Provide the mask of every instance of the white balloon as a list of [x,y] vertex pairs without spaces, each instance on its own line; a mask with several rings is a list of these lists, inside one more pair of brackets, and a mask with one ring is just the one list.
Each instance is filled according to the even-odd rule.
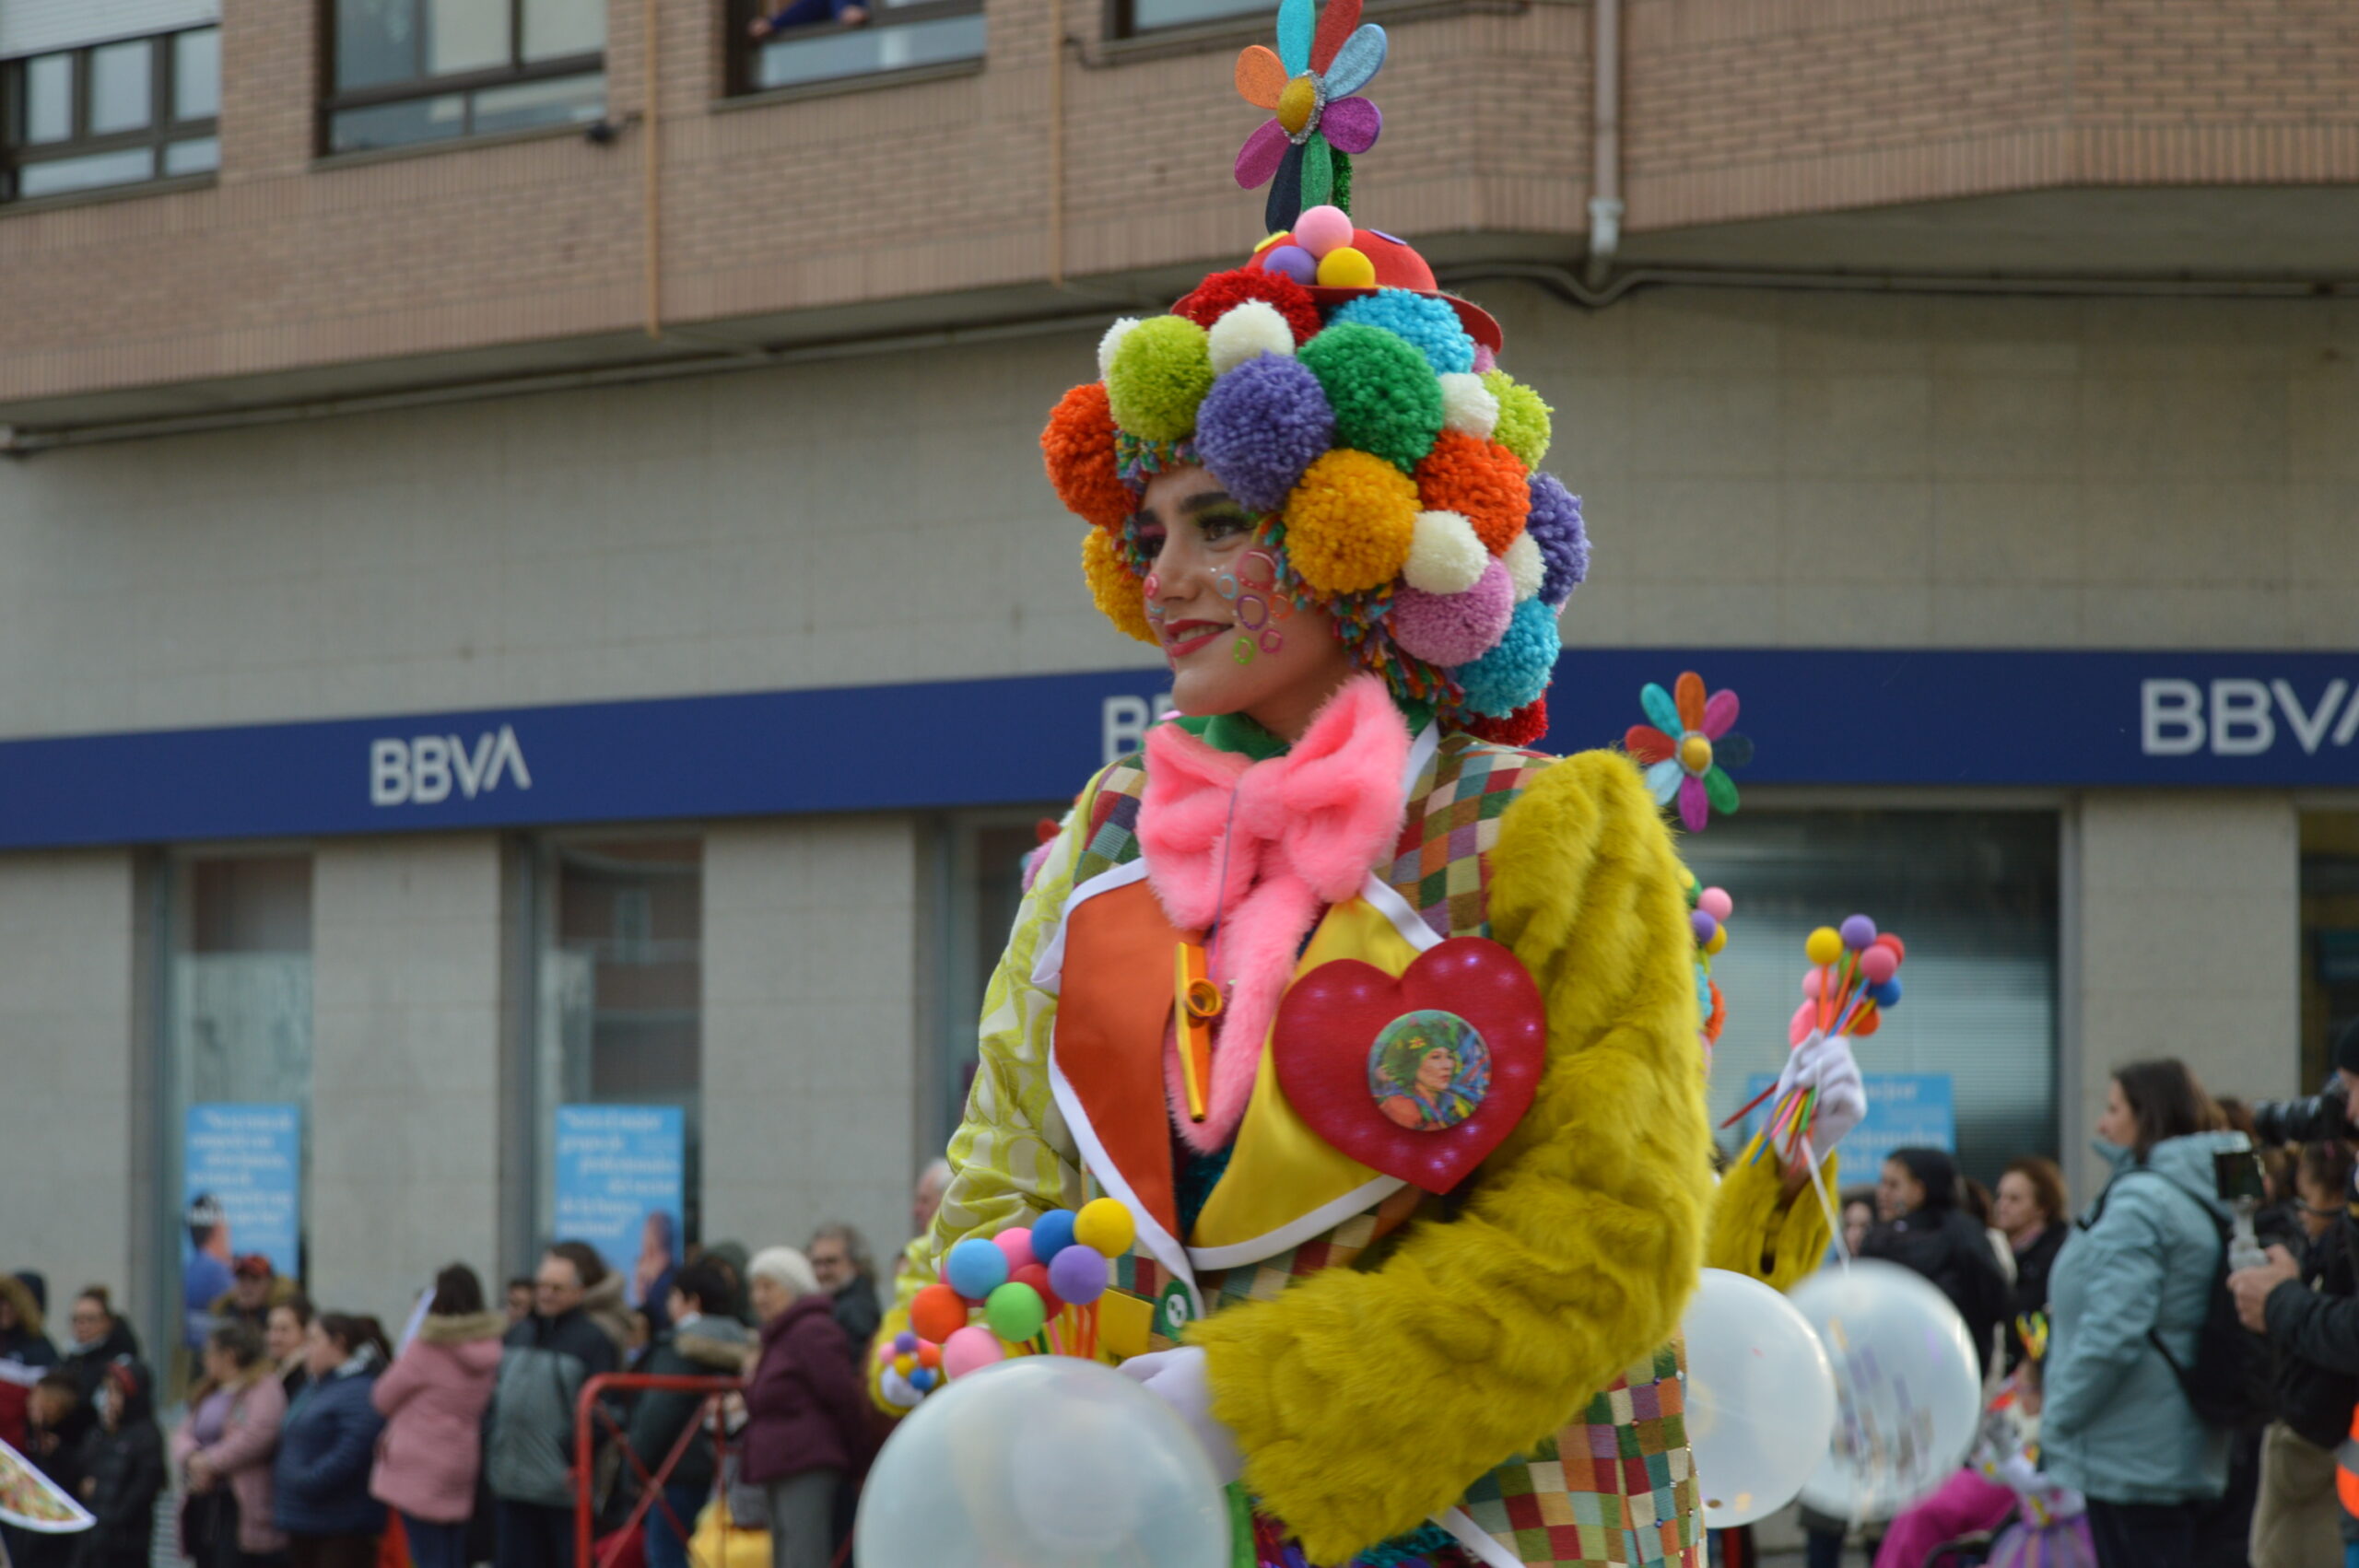
[[1685,1423],[1708,1527],[1725,1529],[1761,1519],[1791,1501],[1828,1449],[1837,1407],[1833,1374],[1818,1338],[1804,1316],[1773,1288],[1744,1275],[1707,1268],[1682,1323],[1686,1354]]
[[1980,1377],[1977,1354],[1965,1323],[1945,1295],[1921,1275],[1891,1263],[1868,1260],[1817,1272],[1796,1287],[1789,1299],[1818,1332],[1834,1373],[1839,1413],[1832,1443],[1800,1494],[1802,1503],[1825,1515],[1850,1519],[1884,1519],[1936,1491],[1966,1461],[1980,1418]]
[[867,1480],[857,1515],[858,1552],[866,1568],[1226,1568],[1232,1551],[1226,1497],[1197,1437],[1163,1400],[1110,1367],[1065,1355],[1010,1358],[953,1380],[922,1401],[886,1443]]

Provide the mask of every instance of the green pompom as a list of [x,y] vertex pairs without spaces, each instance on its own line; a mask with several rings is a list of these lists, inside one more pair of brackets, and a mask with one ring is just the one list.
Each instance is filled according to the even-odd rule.
[[1400,335],[1381,328],[1357,323],[1340,323],[1327,327],[1302,347],[1297,357],[1317,377],[1335,416],[1336,445],[1372,453],[1408,472],[1426,456],[1442,427],[1443,404],[1439,381],[1423,353]]
[[1553,432],[1551,408],[1534,391],[1496,369],[1482,373],[1482,380],[1497,401],[1500,412],[1492,439],[1513,453],[1530,470],[1538,471],[1549,449]]
[[1205,329],[1183,316],[1165,315],[1143,321],[1121,338],[1106,374],[1111,415],[1121,431],[1152,441],[1176,441],[1189,437],[1194,429],[1198,409],[1215,378]]

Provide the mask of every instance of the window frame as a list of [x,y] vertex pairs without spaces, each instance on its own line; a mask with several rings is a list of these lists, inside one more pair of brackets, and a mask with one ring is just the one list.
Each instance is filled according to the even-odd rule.
[[[165,157],[170,146],[218,136],[218,113],[184,120],[175,118],[177,89],[175,42],[183,35],[210,30],[217,33],[221,24],[217,21],[159,32],[108,39],[0,61],[0,205],[133,191],[170,181],[211,178],[212,170],[173,175],[165,170]],[[93,58],[98,50],[144,42],[149,53],[148,123],[130,131],[91,134]],[[20,190],[26,167],[141,149],[151,153],[151,172],[146,179],[107,182],[24,196]],[[26,139],[29,104],[26,81],[32,61],[61,56],[69,58],[73,97],[69,134],[62,140],[36,144]]]
[[[757,43],[747,33],[751,22],[769,8],[759,0],[726,0],[723,9],[725,21],[723,93],[728,100],[757,100],[776,96],[838,91],[867,85],[887,85],[917,76],[970,70],[981,65],[989,44],[971,57],[915,64],[886,66],[879,69],[769,86],[762,85],[756,76],[759,55],[779,40],[777,36]],[[907,26],[985,13],[984,0],[917,0],[910,4],[891,4],[886,0],[868,0],[872,18],[858,30],[816,25],[804,30],[814,39],[854,30],[876,34]]]
[[[510,64],[439,76],[423,74],[365,88],[343,89],[337,86],[341,46],[336,0],[319,0],[319,89],[314,125],[315,151],[319,157],[344,157],[464,144],[491,134],[475,131],[477,95],[487,90],[605,74],[605,46],[539,61],[523,60],[525,0],[508,0]],[[462,129],[452,135],[377,147],[338,148],[334,142],[336,118],[344,113],[451,96],[463,99]],[[424,16],[431,0],[405,0],[415,19],[413,63],[423,70],[425,40]]]
[[1229,33],[1243,29],[1261,35],[1268,31],[1268,6],[1246,2],[1233,14],[1142,27],[1136,20],[1139,0],[1104,0],[1104,39],[1112,43],[1191,37],[1191,31]]

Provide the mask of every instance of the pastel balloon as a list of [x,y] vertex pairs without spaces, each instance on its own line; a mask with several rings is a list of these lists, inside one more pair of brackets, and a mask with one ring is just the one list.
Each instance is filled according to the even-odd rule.
[[1732,916],[1732,898],[1724,889],[1716,886],[1704,889],[1698,897],[1697,907],[1709,914],[1717,920],[1725,922]]
[[1054,1317],[1062,1308],[1064,1303],[1052,1289],[1049,1267],[1033,1261],[1015,1272],[1014,1281],[1032,1288],[1041,1298],[1046,1316]]
[[1108,1258],[1119,1257],[1129,1252],[1135,1239],[1135,1224],[1127,1208],[1119,1201],[1109,1198],[1099,1198],[1084,1206],[1076,1219],[1074,1235],[1075,1241],[1090,1246]]
[[1322,258],[1334,250],[1350,244],[1353,240],[1353,226],[1349,217],[1340,209],[1331,205],[1323,205],[1306,209],[1296,221],[1292,232],[1294,240],[1315,257]]
[[1073,1211],[1056,1210],[1041,1215],[1031,1227],[1031,1244],[1034,1259],[1045,1264],[1051,1262],[1058,1254],[1073,1244],[1075,1215]]
[[1861,973],[1872,985],[1879,985],[1892,979],[1899,961],[1888,947],[1872,946],[1860,954],[1859,961]]
[[1942,1486],[1964,1461],[1976,1437],[1981,1409],[1979,1366],[1972,1338],[1958,1312],[1938,1287],[1910,1270],[1878,1260],[1859,1260],[1847,1269],[1823,1270],[1799,1282],[1789,1299],[1818,1333],[1833,1372],[1837,1407],[1834,1435],[1799,1496],[1810,1507],[1840,1519],[1885,1519]]
[[989,1329],[980,1325],[958,1329],[943,1346],[943,1366],[951,1377],[956,1378],[1001,1360],[1004,1352],[998,1340]]
[[1691,912],[1691,930],[1696,942],[1699,944],[1708,943],[1719,930],[1719,922],[1713,915],[1700,907]]
[[1906,947],[1902,939],[1895,933],[1885,930],[1878,935],[1873,945],[1888,948],[1894,954],[1895,959],[1905,962],[1906,954]]
[[910,1320],[918,1339],[941,1344],[967,1325],[968,1304],[951,1285],[937,1282],[921,1288],[912,1299]]
[[992,1239],[1006,1258],[1009,1275],[1013,1276],[1025,1267],[1036,1261],[1031,1229],[1024,1227],[1014,1227],[998,1233]]
[[1802,991],[1805,997],[1814,1000],[1819,999],[1823,994],[1824,971],[1817,969],[1807,970],[1802,978]]
[[1855,914],[1843,920],[1839,933],[1844,946],[1853,952],[1859,952],[1872,944],[1877,934],[1876,927],[1872,919],[1863,914]]
[[1108,1287],[1108,1259],[1090,1247],[1074,1246],[1060,1252],[1049,1264],[1049,1281],[1056,1294],[1065,1302],[1076,1305],[1086,1305],[1097,1300]]
[[1006,1281],[1010,1272],[1007,1257],[993,1241],[979,1237],[969,1237],[953,1246],[945,1260],[945,1275],[954,1291],[969,1301],[983,1300]]
[[1814,1002],[1806,1001],[1798,1008],[1790,1022],[1789,1030],[1790,1044],[1799,1046],[1816,1026],[1816,1006]]
[[1806,955],[1813,964],[1824,965],[1832,964],[1841,957],[1844,951],[1841,934],[1831,927],[1820,927],[1811,932],[1806,942]]
[[1031,1285],[1011,1281],[992,1291],[984,1305],[985,1321],[992,1332],[1010,1343],[1030,1340],[1040,1332],[1046,1319],[1046,1304]]
[[1778,1292],[1748,1276],[1706,1268],[1682,1323],[1687,1358],[1685,1422],[1708,1527],[1729,1528],[1765,1517],[1792,1501],[1828,1449],[1837,1411],[1834,1376],[1825,1350],[1809,1322]]

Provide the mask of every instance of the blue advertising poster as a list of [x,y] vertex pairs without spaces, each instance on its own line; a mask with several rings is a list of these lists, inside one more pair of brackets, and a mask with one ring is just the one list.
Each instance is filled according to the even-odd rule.
[[676,1106],[583,1105],[560,1106],[556,1116],[555,1233],[557,1239],[586,1241],[625,1281],[626,1299],[634,1307],[662,1294],[681,1254],[685,1186],[684,1113]]
[[[1946,1073],[1862,1073],[1868,1109],[1860,1125],[1844,1140],[1841,1150],[1846,1186],[1872,1184],[1884,1159],[1895,1150],[1906,1147],[1929,1147],[1954,1151],[1955,1123],[1952,1077]],[[1764,1093],[1776,1082],[1775,1074],[1753,1074],[1744,1089],[1747,1101]],[[1766,1123],[1771,1107],[1766,1102],[1745,1120],[1747,1140]]]
[[301,1110],[297,1104],[211,1103],[190,1106],[183,1127],[183,1295],[192,1343],[200,1342],[210,1325],[209,1305],[229,1290],[232,1263],[237,1257],[259,1254],[268,1258],[276,1275],[299,1278]]

